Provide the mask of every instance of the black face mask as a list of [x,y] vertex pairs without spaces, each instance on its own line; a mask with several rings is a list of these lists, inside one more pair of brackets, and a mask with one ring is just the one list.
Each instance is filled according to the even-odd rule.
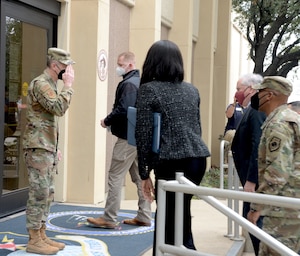
[[259,99],[258,92],[254,94],[251,98],[251,107],[256,110],[260,109],[259,108]]
[[65,70],[61,70],[58,75],[58,79],[62,80],[62,76],[65,72]]

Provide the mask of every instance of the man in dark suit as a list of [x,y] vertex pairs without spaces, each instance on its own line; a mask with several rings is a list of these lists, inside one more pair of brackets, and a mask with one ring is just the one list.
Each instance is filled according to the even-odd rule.
[[[250,86],[260,83],[263,79],[260,75],[254,74],[249,74],[242,77],[238,80],[237,87],[244,91],[245,98],[242,105],[244,106],[244,114],[236,130],[235,136],[234,136],[231,149],[236,169],[244,191],[249,192],[254,192],[258,187],[258,164],[257,160],[258,156],[258,147],[261,135],[261,126],[266,118],[264,113],[256,110],[251,107],[250,103],[251,97],[257,92]],[[255,255],[258,255],[259,246],[260,240],[250,234]],[[243,217],[247,219],[247,215],[250,210],[250,202],[243,202]],[[261,228],[262,226],[262,220],[257,224]]]

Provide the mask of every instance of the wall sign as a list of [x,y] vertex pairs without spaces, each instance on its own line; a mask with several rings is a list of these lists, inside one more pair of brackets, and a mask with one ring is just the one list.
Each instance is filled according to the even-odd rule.
[[107,76],[108,64],[107,55],[106,51],[102,49],[99,53],[98,60],[98,75],[100,80],[102,81],[106,80]]

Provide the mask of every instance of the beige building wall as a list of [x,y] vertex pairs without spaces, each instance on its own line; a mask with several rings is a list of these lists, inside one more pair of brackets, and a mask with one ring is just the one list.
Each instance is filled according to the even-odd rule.
[[[212,106],[213,90],[214,50],[214,36],[215,24],[214,22],[216,15],[215,11],[216,1],[200,1],[199,12],[198,36],[194,42],[193,71],[193,77],[192,81],[195,86],[199,89],[201,100],[201,106],[200,104],[201,112],[202,136],[204,140],[207,144],[213,156],[211,141],[212,141]],[[211,158],[209,158],[208,165],[208,169],[210,166]]]
[[[63,172],[64,176],[63,179],[55,179],[63,185],[62,193],[57,195],[57,198],[63,201],[79,203],[96,203],[105,200],[105,191],[106,147],[106,129],[100,129],[100,119],[107,114],[107,100],[108,90],[107,79],[100,81],[98,74],[98,55],[102,49],[107,55],[109,47],[109,22],[110,0],[104,0],[99,1],[95,0],[88,1],[83,0],[75,0],[61,3],[69,10],[62,12],[61,23],[64,27],[65,32],[60,34],[64,37],[57,40],[66,48],[69,49],[76,63],[74,66],[75,72],[74,94],[65,125],[63,148],[65,158]],[[68,17],[67,21],[65,18],[66,14]]]
[[[63,157],[59,164],[59,170],[57,175],[55,179],[56,186],[55,201],[67,201],[67,189],[68,161],[68,154],[69,150],[68,143],[69,135],[68,131],[69,115],[69,111],[67,111],[65,115],[60,118],[60,135],[61,139],[59,141],[59,147],[62,153]],[[69,3],[64,1],[60,1],[62,2],[61,7],[61,15],[58,20],[58,47],[63,49],[70,50],[69,39],[70,35],[70,19],[71,7]],[[77,69],[75,66],[75,70]]]
[[[107,173],[109,168],[112,150],[115,140],[112,135],[100,126],[100,122],[111,110],[114,99],[114,91],[120,79],[116,77],[115,72],[117,57],[121,51],[129,50],[135,52],[137,63],[137,68],[141,70],[148,48],[156,41],[162,39],[170,39],[179,45],[183,55],[185,71],[185,80],[193,83],[199,90],[201,98],[201,114],[203,137],[211,151],[212,157],[208,159],[208,167],[219,164],[219,142],[218,137],[223,131],[225,124],[224,110],[228,102],[230,74],[230,38],[231,40],[230,0],[123,0],[64,0],[62,4],[61,16],[59,17],[58,46],[69,50],[76,63],[74,67],[76,76],[74,85],[75,93],[68,113],[62,121],[61,142],[61,148],[64,154],[64,159],[60,164],[60,172],[56,181],[57,192],[56,200],[80,203],[87,203],[96,204],[105,200],[107,189]],[[99,79],[98,65],[100,52],[107,54],[107,77],[103,80]],[[125,199],[136,198],[136,188],[127,176],[123,189]]]
[[214,65],[213,76],[213,88],[212,111],[212,139],[211,143],[212,161],[212,166],[219,166],[220,160],[220,143],[219,136],[224,134],[225,120],[225,109],[227,104],[228,84],[229,80],[230,60],[230,48],[231,18],[231,0],[224,0],[215,2],[219,4],[214,7],[217,15],[215,22],[216,26],[214,31],[215,37]]

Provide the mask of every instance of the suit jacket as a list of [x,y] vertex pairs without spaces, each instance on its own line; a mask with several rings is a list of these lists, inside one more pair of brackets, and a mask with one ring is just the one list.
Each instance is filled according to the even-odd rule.
[[[137,103],[137,115],[135,135],[138,155],[139,169],[140,175],[142,179],[148,179],[150,170],[156,165],[157,157],[161,160],[181,159],[195,157],[206,157],[210,156],[209,150],[202,138],[200,111],[200,96],[197,88],[190,83],[182,82],[178,83],[164,82],[154,80],[141,85],[138,92]],[[159,154],[154,154],[152,151],[153,115],[154,112],[161,113],[161,125],[160,148]]]
[[243,116],[238,127],[237,127],[235,135],[233,139],[231,148],[236,169],[238,173],[241,182],[243,187],[247,181],[249,181],[256,184],[256,189],[258,186],[258,148],[262,132],[261,127],[266,117],[264,113],[256,110],[249,106]]

